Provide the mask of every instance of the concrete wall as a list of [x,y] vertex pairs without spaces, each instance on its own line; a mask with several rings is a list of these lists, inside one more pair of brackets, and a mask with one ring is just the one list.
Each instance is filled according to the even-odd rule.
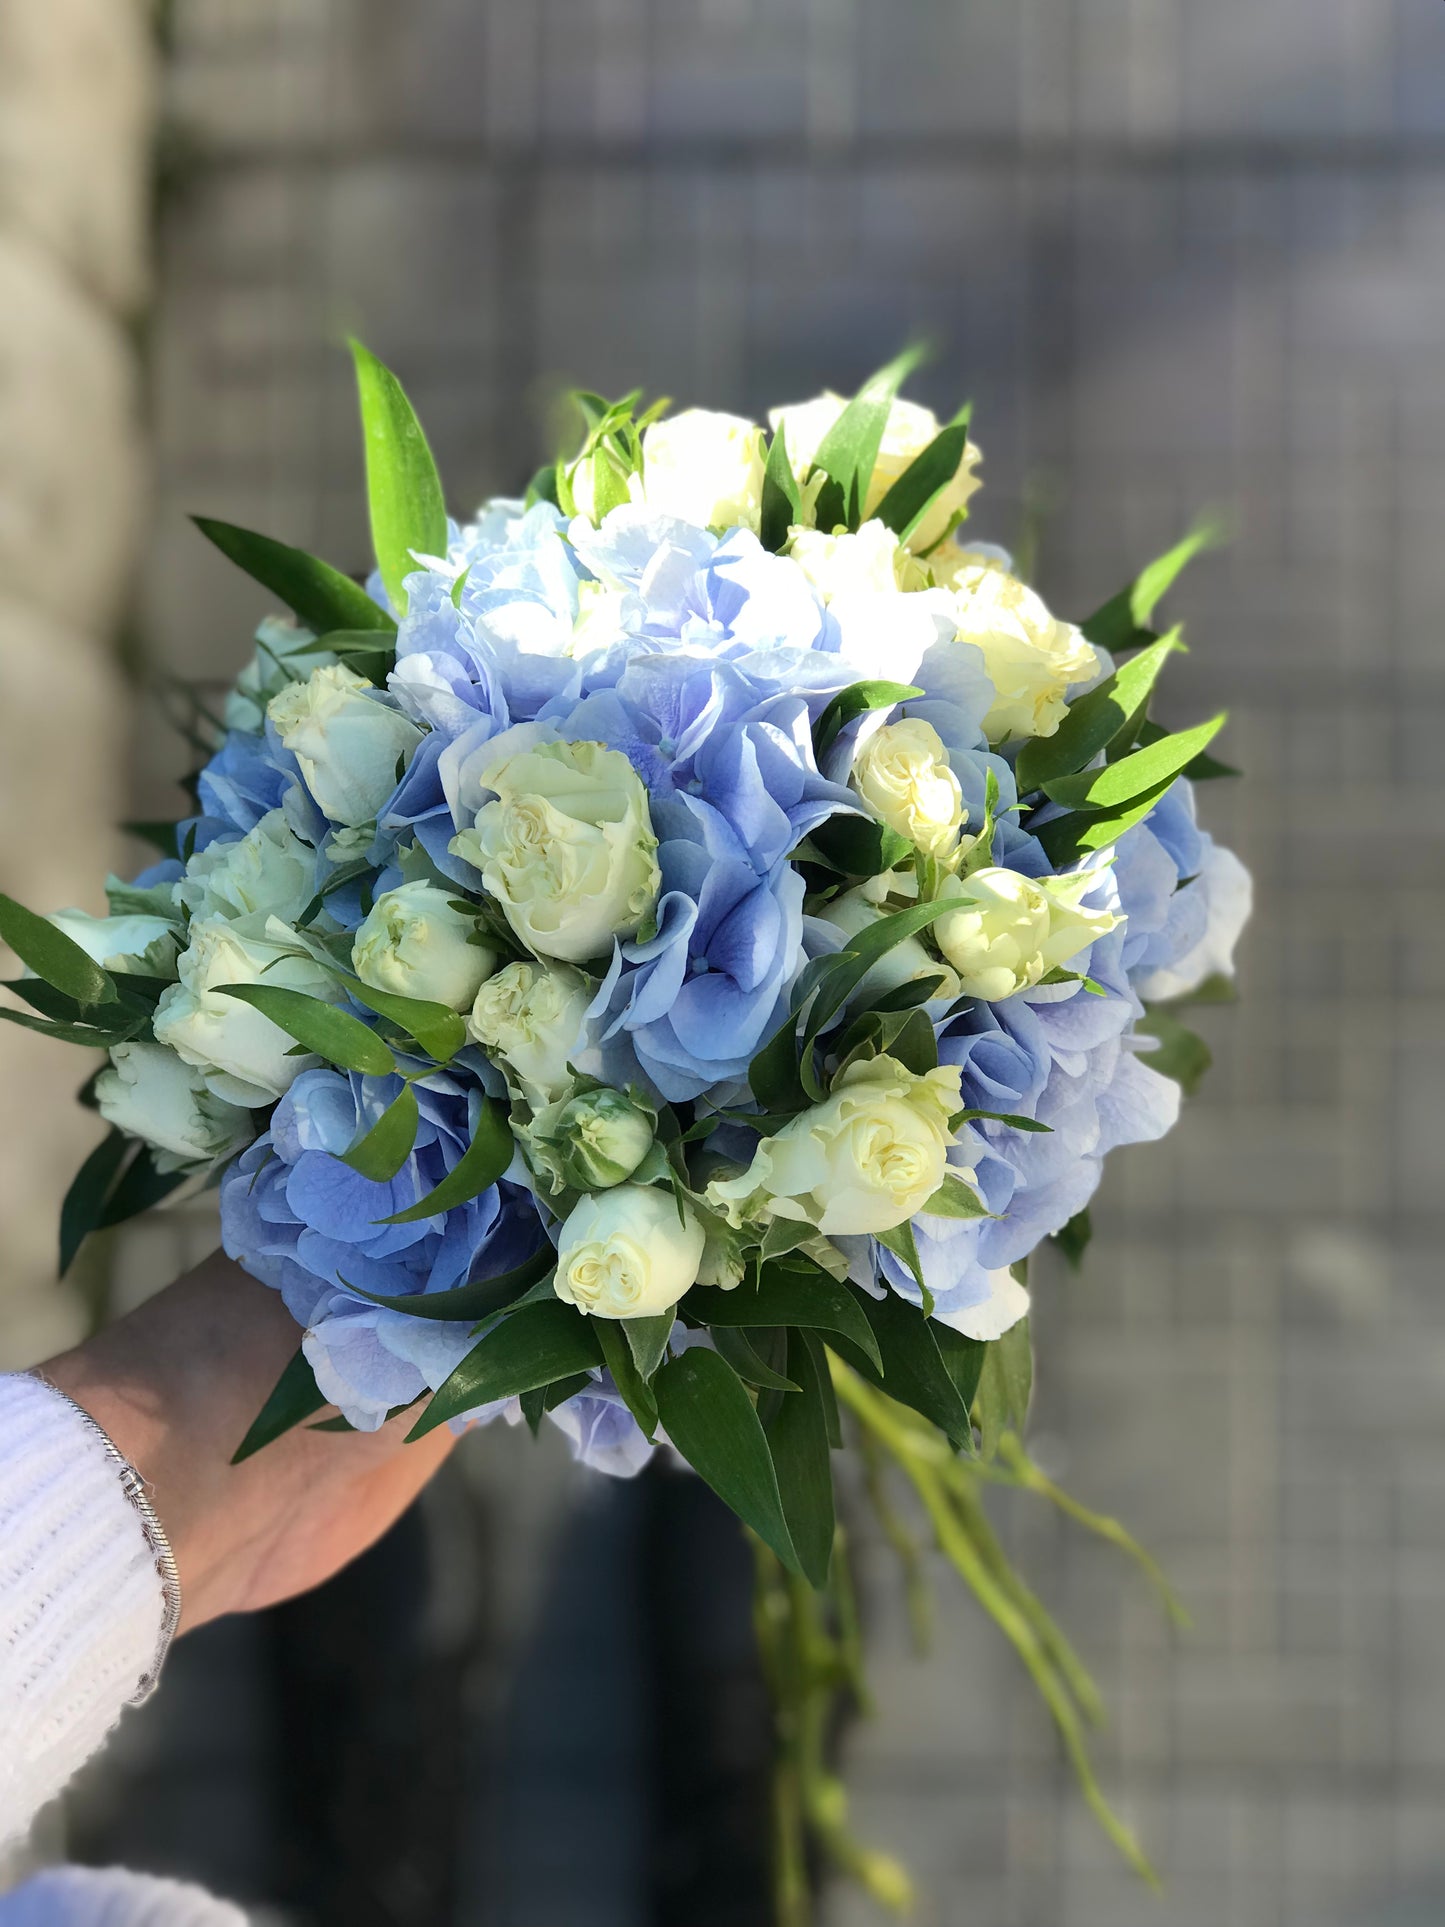
[[[145,0],[0,0],[0,825],[0,887],[41,910],[71,903],[103,911],[102,878],[115,857],[112,824],[121,813],[129,698],[116,664],[117,635],[130,597],[143,504],[144,463],[136,325],[148,296],[153,27]],[[77,1329],[79,1305],[55,1287],[55,1232],[60,1198],[97,1129],[70,1096],[91,1067],[81,1054],[6,1026],[0,1036],[0,1082],[10,1123],[0,1166],[0,1220],[6,1232],[0,1272],[0,1361],[29,1363]]]

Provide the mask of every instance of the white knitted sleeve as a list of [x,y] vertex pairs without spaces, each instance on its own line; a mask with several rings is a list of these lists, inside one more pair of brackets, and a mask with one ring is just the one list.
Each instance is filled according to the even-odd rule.
[[164,1623],[163,1587],[139,1517],[100,1438],[75,1408],[34,1377],[0,1375],[0,1737],[0,1845],[19,1833],[100,1745],[154,1662]]
[[233,1906],[216,1900],[196,1887],[110,1869],[101,1871],[61,1867],[39,1875],[14,1892],[0,1897],[0,1927],[246,1927],[245,1916]]

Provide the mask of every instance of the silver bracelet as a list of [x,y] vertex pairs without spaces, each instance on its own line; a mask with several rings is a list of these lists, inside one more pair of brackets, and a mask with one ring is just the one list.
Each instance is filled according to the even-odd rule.
[[163,1621],[155,1657],[128,1703],[133,1706],[143,1705],[157,1690],[165,1661],[178,1630],[182,1611],[182,1593],[179,1571],[167,1535],[147,1494],[143,1477],[89,1412],[38,1372],[35,1376],[78,1415],[89,1432],[101,1444],[107,1457],[117,1471],[123,1491],[138,1515],[142,1531],[161,1582],[163,1599]]

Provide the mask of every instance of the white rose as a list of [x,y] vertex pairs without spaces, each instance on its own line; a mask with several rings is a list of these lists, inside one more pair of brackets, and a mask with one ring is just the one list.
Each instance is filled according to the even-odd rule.
[[[888,490],[940,432],[940,424],[931,409],[897,398],[891,407],[864,506],[864,518],[872,516]],[[772,428],[784,427],[789,461],[800,481],[806,478],[821,444],[847,405],[845,398],[829,392],[806,403],[790,405],[772,411],[769,418]],[[935,497],[922,521],[909,537],[908,549],[920,555],[943,537],[980,484],[974,472],[981,453],[972,442],[966,444],[956,472]]]
[[225,699],[222,718],[227,729],[259,733],[264,727],[267,703],[288,683],[305,678],[318,667],[334,664],[337,659],[332,652],[314,649],[315,635],[291,617],[270,616],[263,620],[255,633],[256,650]]
[[393,790],[424,733],[415,723],[380,698],[366,679],[340,664],[318,668],[306,682],[289,684],[270,700],[267,712],[285,747],[296,756],[305,784],[324,815],[333,823],[354,828],[371,823]]
[[801,527],[790,529],[788,553],[827,605],[836,599],[859,594],[892,594],[927,587],[925,567],[900,546],[897,535],[877,519],[864,522],[855,534],[845,531],[833,533]]
[[614,1319],[653,1317],[670,1310],[696,1282],[706,1242],[703,1229],[691,1207],[680,1206],[672,1191],[626,1183],[580,1201],[567,1218],[561,1231],[555,1284],[556,1296],[587,1314]]
[[240,840],[217,841],[191,856],[177,890],[179,900],[196,920],[217,916],[233,921],[252,919],[258,934],[264,932],[266,919],[272,915],[293,924],[312,899],[318,886],[318,853],[292,833],[280,809],[269,812]]
[[1034,880],[1005,868],[984,868],[963,879],[947,877],[939,894],[959,905],[939,918],[932,928],[940,949],[959,974],[960,993],[996,1003],[1036,985],[1122,921],[1111,912],[1083,909],[1078,899],[1100,880],[1095,872]]
[[942,585],[953,589],[958,639],[979,648],[996,697],[983,722],[990,741],[1051,736],[1067,712],[1067,690],[1097,674],[1099,657],[1075,626],[1056,619],[1033,590],[987,556],[961,549],[943,562],[929,558]]
[[498,736],[479,780],[498,797],[478,810],[474,827],[454,837],[449,848],[481,872],[487,892],[499,902],[518,937],[538,955],[578,963],[610,951],[615,937],[632,937],[656,904],[661,879],[645,789],[625,755],[595,742],[541,741],[535,726],[524,725]]
[[[866,1004],[908,982],[930,977],[942,979],[932,995],[951,998],[959,994],[957,979],[950,967],[929,954],[916,935],[897,942],[868,971],[848,1002]],[[851,939],[888,913],[868,896],[864,885],[836,897],[817,911],[816,915]]]
[[652,424],[643,432],[642,495],[648,509],[705,527],[728,528],[741,525],[755,531],[759,528],[765,461],[763,430],[752,422],[731,414],[693,409]]
[[64,909],[51,914],[47,919],[101,967],[123,974],[172,975],[178,947],[177,923],[156,915],[132,914],[97,917],[77,909]]
[[157,1167],[167,1171],[213,1163],[234,1154],[256,1135],[250,1112],[211,1093],[199,1071],[181,1060],[173,1051],[153,1043],[129,1042],[117,1045],[110,1051],[110,1066],[99,1074],[94,1088],[97,1107],[104,1120],[128,1134],[143,1139],[158,1153]]
[[918,1214],[944,1181],[949,1143],[948,1121],[961,1107],[961,1070],[956,1066],[939,1067],[919,1076],[886,1056],[856,1062],[844,1072],[830,1096],[761,1142],[746,1173],[710,1184],[707,1200],[736,1223],[782,1218],[813,1224],[824,1236],[870,1234],[891,1229]]
[[169,1047],[184,1061],[203,1070],[209,1090],[235,1104],[262,1106],[282,1096],[300,1072],[320,1062],[312,1054],[290,1055],[294,1039],[243,1001],[219,994],[218,986],[256,983],[298,990],[326,1002],[338,1002],[343,994],[328,972],[307,957],[292,957],[278,941],[245,936],[223,918],[210,918],[191,925],[189,946],[177,962],[180,981],[161,995],[153,1025],[156,1041]]
[[482,984],[467,1023],[470,1035],[491,1055],[501,1059],[514,1073],[524,1091],[548,1104],[571,1090],[573,1079],[568,1067],[585,1040],[586,1016],[593,990],[580,971],[519,961],[505,967]]
[[495,968],[496,952],[491,946],[470,942],[478,928],[476,918],[455,908],[453,893],[426,881],[413,881],[381,894],[355,935],[351,962],[358,978],[374,988],[404,996],[437,1002],[458,1011],[471,1005],[481,986]]
[[865,742],[855,759],[851,775],[854,787],[882,824],[907,838],[926,854],[943,860],[954,852],[967,817],[959,782],[950,765],[947,751],[935,728],[925,720],[907,717],[882,725]]

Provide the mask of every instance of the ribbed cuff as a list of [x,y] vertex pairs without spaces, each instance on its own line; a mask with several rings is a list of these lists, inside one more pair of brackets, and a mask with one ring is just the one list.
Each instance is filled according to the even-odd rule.
[[246,1927],[245,1916],[233,1906],[217,1900],[196,1887],[110,1869],[59,1868],[42,1873],[11,1894],[0,1897],[0,1927]]

